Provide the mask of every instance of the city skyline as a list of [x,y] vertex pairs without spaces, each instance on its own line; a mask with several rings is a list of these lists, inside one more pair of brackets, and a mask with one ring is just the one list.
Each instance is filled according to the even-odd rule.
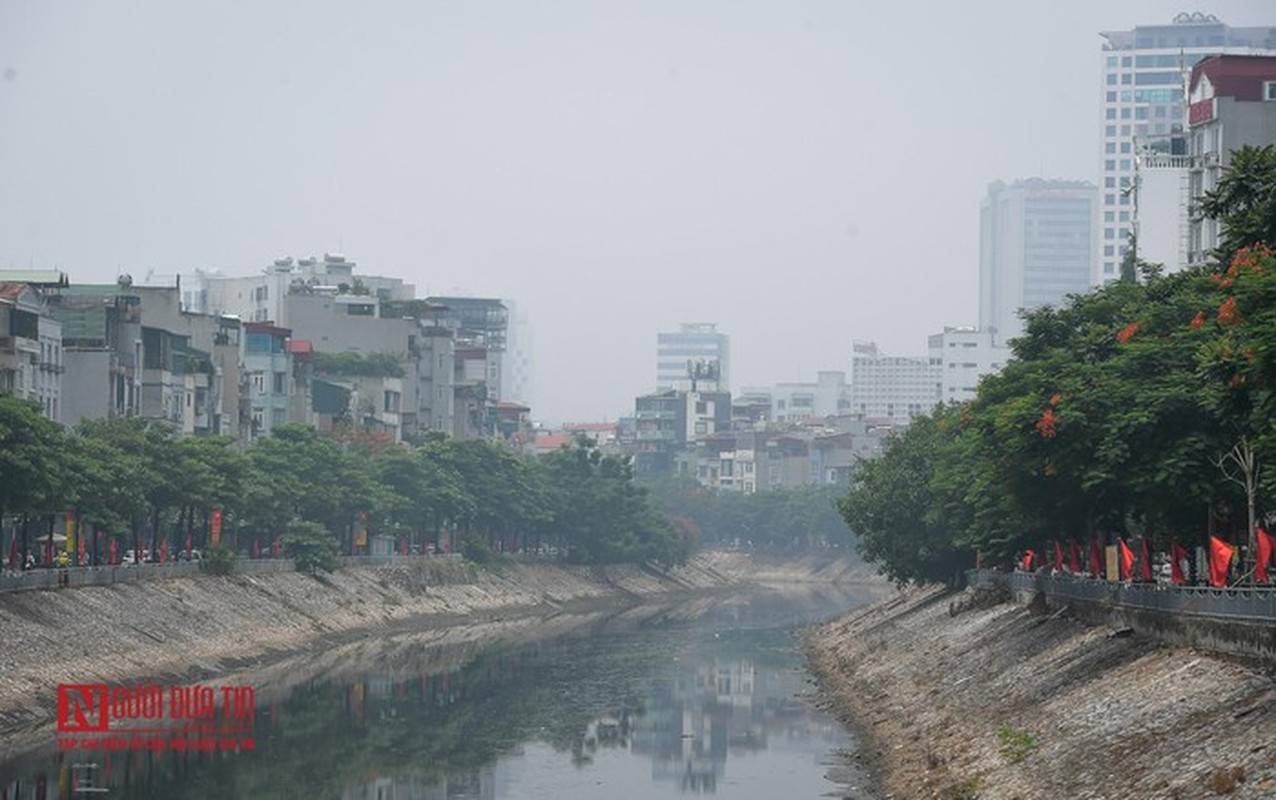
[[[84,284],[210,267],[246,276],[279,255],[350,251],[368,273],[395,276],[418,286],[418,293],[514,298],[535,330],[536,416],[563,421],[619,417],[649,385],[652,335],[686,320],[711,319],[732,336],[735,386],[808,380],[820,370],[847,370],[853,340],[872,338],[890,353],[920,353],[933,332],[976,320],[979,200],[988,182],[1032,177],[1097,180],[1104,67],[1101,32],[1168,23],[1185,8],[1174,2],[1080,3],[1057,9],[917,3],[862,11],[833,4],[615,8],[560,2],[542,9],[387,5],[352,16],[321,2],[300,19],[281,4],[263,4],[251,15],[181,10],[154,1],[83,10],[19,1],[0,10],[0,110],[10,122],[0,134],[0,267],[62,269]],[[1231,1],[1202,8],[1234,28],[1274,23],[1260,3]]]

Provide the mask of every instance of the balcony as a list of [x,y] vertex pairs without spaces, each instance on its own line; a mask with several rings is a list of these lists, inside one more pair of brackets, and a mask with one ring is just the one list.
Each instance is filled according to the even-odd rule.
[[636,439],[641,442],[646,441],[664,441],[671,442],[675,440],[675,432],[671,430],[638,430],[636,433]]

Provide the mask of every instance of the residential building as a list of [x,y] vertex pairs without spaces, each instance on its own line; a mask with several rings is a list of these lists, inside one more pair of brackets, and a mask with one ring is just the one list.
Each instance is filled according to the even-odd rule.
[[491,298],[453,297],[432,297],[425,300],[426,314],[434,325],[451,332],[453,360],[451,421],[453,425],[451,433],[457,438],[494,437],[499,433],[500,417],[495,404],[505,398],[502,383],[502,360],[506,350],[509,325],[509,312],[502,300]]
[[[1224,55],[1208,57],[1198,62],[1192,69],[1189,86],[1189,191],[1194,204],[1207,192],[1215,188],[1231,161],[1232,153],[1244,145],[1260,146],[1276,144],[1276,54],[1269,56]],[[1189,225],[1188,264],[1201,264],[1210,259],[1212,251],[1219,246],[1221,230],[1217,221],[1199,218],[1194,205],[1188,212]]]
[[903,357],[882,355],[874,342],[854,342],[851,363],[850,394],[850,413],[874,420],[887,420],[896,425],[907,425],[913,417],[930,412],[941,399],[942,384],[939,366],[931,363],[929,357]]
[[253,439],[270,435],[272,431],[288,422],[293,390],[293,366],[287,343],[292,331],[266,322],[245,322],[243,326],[244,335],[243,366],[247,387],[248,422],[247,437]]
[[1090,288],[1093,270],[1095,215],[1098,192],[1089,182],[1032,178],[1008,184],[998,181],[990,184],[980,210],[979,329],[990,332],[1002,343],[1023,333],[1019,310],[1062,305],[1068,295],[1085,293]]
[[677,332],[657,333],[656,388],[658,392],[670,390],[689,391],[728,392],[730,388],[730,356],[729,335],[717,331],[716,323],[682,323]]
[[[1180,13],[1167,24],[1140,25],[1130,30],[1103,32],[1101,175],[1101,249],[1092,283],[1115,279],[1135,221],[1137,194],[1149,199],[1165,196],[1165,192],[1136,189],[1140,157],[1151,172],[1146,179],[1185,186],[1186,171],[1185,86],[1187,73],[1203,56],[1218,54],[1260,54],[1276,50],[1276,27],[1230,27],[1214,16],[1198,13]],[[1159,232],[1152,225],[1139,226],[1139,253],[1174,268],[1186,258],[1187,214],[1167,216],[1143,207],[1137,215],[1147,220],[1167,219]]]
[[769,387],[745,387],[739,395],[733,398],[734,405],[741,411],[736,416],[753,417],[752,409],[761,404],[765,404],[765,410],[761,417],[770,422],[778,423],[797,422],[847,413],[851,407],[850,389],[845,371],[822,371],[817,373],[815,382],[779,383]]
[[985,375],[999,371],[1011,356],[1009,348],[999,343],[991,332],[968,327],[945,327],[941,333],[931,335],[928,339],[929,358],[931,365],[939,368],[940,382],[940,398],[943,403],[968,401],[976,397],[979,380]]
[[23,282],[4,282],[4,275],[0,273],[0,392],[37,402],[43,416],[55,422],[62,422],[62,405],[64,360],[62,324],[51,316],[46,300],[39,286]]
[[[215,315],[227,314],[237,316],[246,321],[269,322],[286,327],[291,326],[285,299],[291,294],[326,290],[331,294],[359,295],[376,302],[413,300],[415,287],[396,278],[355,274],[356,263],[340,253],[326,253],[322,259],[282,257],[256,274],[238,277],[225,276],[216,272],[199,270],[186,279],[187,286],[183,294],[183,305],[187,310]],[[375,317],[376,310],[367,311],[365,303],[364,312]]]

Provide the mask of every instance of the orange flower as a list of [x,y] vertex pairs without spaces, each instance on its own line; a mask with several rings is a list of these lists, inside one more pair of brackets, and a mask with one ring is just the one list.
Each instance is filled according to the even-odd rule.
[[1205,311],[1199,311],[1195,317],[1189,322],[1189,327],[1193,329],[1200,329],[1205,323]]
[[1220,306],[1218,312],[1218,320],[1221,325],[1229,325],[1238,324],[1241,320],[1236,301],[1234,296],[1229,296]]
[[1056,422],[1053,409],[1048,407],[1043,413],[1041,417],[1036,424],[1036,429],[1042,438],[1051,439],[1055,437],[1056,433]]
[[1128,325],[1115,335],[1117,340],[1120,344],[1126,344],[1141,328],[1141,323],[1135,322]]
[[1060,403],[1062,399],[1062,395],[1059,393],[1054,393],[1050,399],[1049,404],[1052,407],[1056,406]]

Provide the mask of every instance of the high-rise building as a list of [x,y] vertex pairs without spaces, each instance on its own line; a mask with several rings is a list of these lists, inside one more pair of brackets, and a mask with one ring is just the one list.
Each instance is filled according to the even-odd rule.
[[682,323],[678,332],[658,333],[657,338],[657,392],[672,389],[691,391],[694,379],[696,390],[712,392],[729,392],[729,336],[716,330],[716,323]]
[[1069,294],[1085,293],[1091,285],[1094,246],[1094,212],[1098,194],[1095,186],[1087,182],[1032,178],[1008,185],[1000,181],[992,183],[981,205],[979,303],[979,329],[991,333],[997,342],[1003,343],[1023,332],[1018,310],[1061,305]]
[[928,340],[929,358],[931,364],[939,367],[941,400],[945,403],[970,401],[976,397],[979,380],[985,375],[998,372],[1010,358],[1010,349],[997,341],[990,332],[967,327],[945,327],[941,333],[931,335]]
[[[1137,194],[1133,191],[1141,160],[1160,181],[1186,190],[1187,148],[1185,133],[1185,87],[1188,71],[1204,56],[1221,53],[1260,54],[1276,50],[1276,27],[1229,27],[1214,16],[1197,12],[1178,14],[1170,23],[1138,26],[1131,30],[1103,32],[1103,100],[1101,150],[1101,256],[1096,262],[1095,284],[1116,278],[1135,223]],[[1160,226],[1139,226],[1139,252],[1174,269],[1186,260],[1188,219],[1177,214]],[[1166,216],[1141,207],[1138,216],[1154,221]],[[1158,193],[1141,186],[1138,192],[1151,200]],[[1187,203],[1169,201],[1165,206],[1169,210]]]

